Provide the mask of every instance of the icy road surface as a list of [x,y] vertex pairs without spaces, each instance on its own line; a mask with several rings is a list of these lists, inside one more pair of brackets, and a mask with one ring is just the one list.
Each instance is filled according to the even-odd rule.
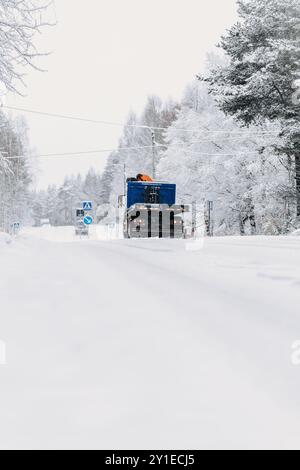
[[6,365],[0,365],[0,448],[18,448],[180,449],[239,448],[300,448],[300,366],[292,363],[292,346],[300,337],[300,238],[231,238],[207,239],[201,251],[187,251],[183,241],[140,240],[102,241],[94,239],[74,242],[72,230],[68,229],[32,229],[11,244],[0,243],[0,339],[6,343]]

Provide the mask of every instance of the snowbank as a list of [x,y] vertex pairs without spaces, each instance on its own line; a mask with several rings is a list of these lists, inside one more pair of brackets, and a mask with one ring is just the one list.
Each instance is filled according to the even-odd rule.
[[10,235],[6,234],[8,233],[0,232],[0,247],[7,244],[11,243],[11,239]]
[[300,229],[298,229],[296,230],[289,235],[291,236],[300,236]]

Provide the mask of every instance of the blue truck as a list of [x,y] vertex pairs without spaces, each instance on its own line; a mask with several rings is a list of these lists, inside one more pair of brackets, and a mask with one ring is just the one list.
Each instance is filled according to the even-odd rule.
[[188,211],[188,207],[183,205],[176,205],[176,185],[164,182],[148,181],[132,181],[132,179],[127,179],[126,206],[124,220],[124,238],[185,238],[185,233],[184,214]]

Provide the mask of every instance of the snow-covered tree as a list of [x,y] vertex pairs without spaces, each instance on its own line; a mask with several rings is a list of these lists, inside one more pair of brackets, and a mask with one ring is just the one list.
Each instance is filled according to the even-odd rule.
[[56,226],[73,225],[75,214],[75,209],[81,207],[82,201],[87,200],[93,201],[95,207],[95,211],[97,211],[98,206],[102,205],[104,196],[102,183],[103,179],[103,175],[98,174],[92,167],[84,178],[82,175],[73,176],[75,175],[67,176],[61,186],[51,185],[47,189],[34,192],[31,196],[32,201],[31,208],[32,217],[36,225],[39,225],[41,219],[49,219],[52,225]]
[[284,160],[285,165],[289,164],[294,171],[296,181],[294,195],[294,199],[297,203],[297,215],[300,216],[300,126],[299,122],[300,102],[295,99],[295,88],[300,72],[300,0],[238,0],[240,21],[234,25],[222,39],[221,46],[229,60],[227,66],[216,66],[206,78],[210,85],[210,90],[216,98],[221,108],[225,113],[233,116],[245,125],[261,125],[267,121],[276,122],[280,127],[280,138],[274,147],[276,151]]
[[252,125],[249,129],[241,128],[232,117],[228,117],[217,106],[213,98],[209,95],[207,85],[196,80],[186,88],[178,116],[166,133],[168,148],[162,156],[158,169],[159,178],[176,182],[178,186],[178,202],[189,203],[194,200],[199,203],[212,198],[216,201],[214,213],[216,233],[222,234],[269,233],[281,233],[284,229],[283,205],[278,205],[278,195],[282,193],[284,186],[287,193],[292,187],[288,185],[289,177],[288,171],[274,154],[273,147],[275,142],[273,134],[268,135],[269,127],[259,128]]
[[41,55],[37,50],[34,44],[34,38],[36,34],[40,32],[41,28],[49,23],[45,19],[45,13],[51,1],[41,0],[0,0],[0,80],[9,91],[16,91],[20,82],[23,84],[23,68],[27,66],[37,68],[36,59]]
[[0,113],[0,149],[1,153],[0,162],[0,229],[9,230],[10,224],[14,221],[25,221],[28,211],[29,186],[31,182],[31,174],[27,158],[31,155],[27,134],[28,130],[25,121],[19,119],[14,121]]
[[[48,23],[45,19],[45,13],[51,2],[46,0],[0,0],[0,85],[7,91],[18,92],[20,85],[24,83],[24,71],[27,67],[38,68],[36,60],[40,55],[34,43],[34,36]],[[31,154],[28,138],[28,131],[25,121],[21,118],[13,120],[1,112],[0,117],[0,230],[9,230],[11,223],[18,221],[25,221],[29,214],[28,205],[30,201],[29,187],[31,180],[31,171],[27,157]]]

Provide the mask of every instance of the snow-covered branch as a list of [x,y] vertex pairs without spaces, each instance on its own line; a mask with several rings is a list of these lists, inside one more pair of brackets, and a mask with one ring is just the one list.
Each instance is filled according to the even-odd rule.
[[40,70],[42,69],[36,64],[36,59],[45,54],[39,52],[34,43],[34,37],[39,33],[43,27],[52,25],[46,18],[48,9],[52,2],[41,0],[0,0],[0,80],[5,86],[8,91],[19,92],[19,85],[24,83],[24,74],[21,67],[28,66]]

